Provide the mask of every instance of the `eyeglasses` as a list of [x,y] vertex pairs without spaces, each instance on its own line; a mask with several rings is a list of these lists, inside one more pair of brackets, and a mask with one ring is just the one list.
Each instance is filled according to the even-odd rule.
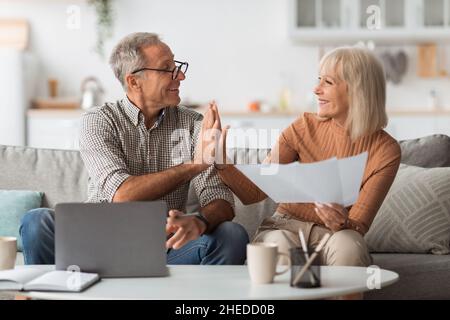
[[188,67],[189,64],[186,62],[182,62],[174,60],[176,66],[171,70],[169,69],[143,68],[140,68],[130,73],[133,74],[146,70],[164,72],[172,73],[172,78],[173,80],[177,79],[178,75],[180,71],[184,74],[186,74]]

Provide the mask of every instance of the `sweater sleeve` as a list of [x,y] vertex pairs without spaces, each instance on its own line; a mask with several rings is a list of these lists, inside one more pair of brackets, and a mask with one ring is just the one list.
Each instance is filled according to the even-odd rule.
[[377,159],[378,166],[366,180],[361,188],[357,202],[352,206],[349,212],[349,226],[364,235],[369,229],[391,186],[394,180],[400,164],[401,152],[399,144],[394,140],[387,145],[383,147],[382,155],[379,160]]
[[244,205],[247,205],[259,202],[267,198],[267,195],[261,190],[250,180],[240,171],[232,165],[227,165],[225,169],[219,170],[218,171],[219,176],[225,185],[229,187],[232,191],[240,200]]

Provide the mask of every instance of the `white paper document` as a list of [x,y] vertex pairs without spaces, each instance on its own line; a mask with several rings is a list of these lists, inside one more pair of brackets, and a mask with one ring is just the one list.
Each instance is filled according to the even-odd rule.
[[366,164],[368,153],[364,152],[356,156],[340,159],[335,158],[313,163],[302,163],[296,162],[288,164],[269,164],[247,165],[237,165],[235,166],[272,199],[279,203],[309,203],[313,202],[328,203],[336,203],[346,207],[355,203],[358,197]]

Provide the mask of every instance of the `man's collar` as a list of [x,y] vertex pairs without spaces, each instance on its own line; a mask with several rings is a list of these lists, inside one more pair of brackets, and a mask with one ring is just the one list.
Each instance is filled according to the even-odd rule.
[[159,126],[163,119],[166,111],[166,108],[165,108],[161,110],[155,123],[154,124],[151,129],[157,128]]
[[[137,126],[139,123],[139,115],[141,114],[141,110],[130,100],[129,99],[127,95],[123,100],[123,104],[124,110],[126,114],[134,125]],[[163,108],[160,112],[156,121],[152,128],[159,126],[165,114],[167,108]]]

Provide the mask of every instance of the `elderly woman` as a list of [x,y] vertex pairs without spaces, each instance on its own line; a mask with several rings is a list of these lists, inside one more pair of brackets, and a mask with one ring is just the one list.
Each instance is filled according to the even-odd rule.
[[[399,167],[401,154],[399,143],[382,129],[388,124],[385,106],[385,80],[383,68],[377,59],[367,50],[354,47],[337,48],[324,56],[320,63],[320,72],[314,92],[317,96],[319,105],[317,113],[305,113],[282,132],[274,148],[265,161],[285,164],[297,161],[304,163],[316,162],[334,157],[341,158],[353,156],[368,151],[368,157],[358,199],[354,205],[347,207],[330,203],[281,203],[272,217],[265,219],[260,226],[254,239],[255,242],[276,242],[280,251],[287,252],[289,248],[300,246],[298,231],[303,230],[309,248],[314,248],[326,233],[333,234],[320,254],[321,264],[339,266],[370,266],[372,260],[363,237],[368,230],[392,183]],[[252,204],[268,197],[232,165],[216,164],[220,177],[240,199],[245,204]],[[211,115],[218,118],[217,108],[213,106]],[[226,139],[226,128],[222,135],[222,144]]]

